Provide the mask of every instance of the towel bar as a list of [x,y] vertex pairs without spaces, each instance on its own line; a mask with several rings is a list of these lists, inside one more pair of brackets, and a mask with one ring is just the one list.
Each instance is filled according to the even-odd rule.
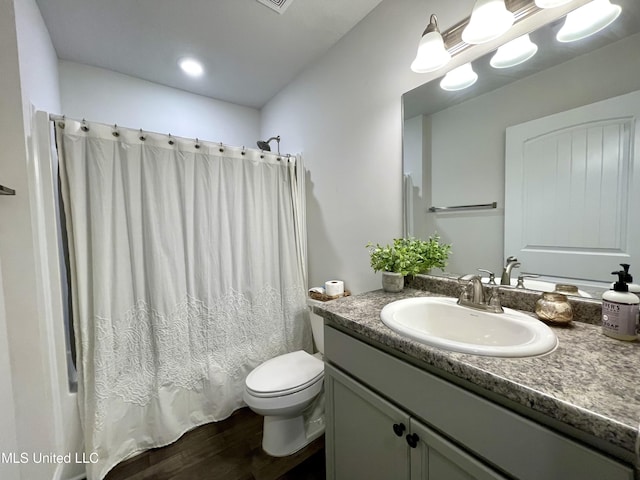
[[12,189],[4,186],[2,185],[0,185],[0,195],[15,195],[15,190]]
[[484,204],[466,205],[458,206],[440,207],[432,206],[427,210],[430,212],[456,211],[471,210],[489,209],[493,209],[497,208],[497,202],[493,202],[488,204]]

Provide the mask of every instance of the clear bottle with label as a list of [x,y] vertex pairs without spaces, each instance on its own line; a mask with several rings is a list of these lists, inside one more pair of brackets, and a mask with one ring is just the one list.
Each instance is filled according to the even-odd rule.
[[623,268],[625,272],[625,282],[628,286],[629,292],[635,294],[640,298],[640,285],[636,283],[633,283],[633,276],[629,273],[630,265],[628,264],[620,264]]
[[636,327],[638,319],[638,307],[640,303],[640,298],[636,295],[630,292],[627,284],[625,280],[627,273],[624,270],[611,273],[618,276],[619,280],[613,284],[613,289],[604,293],[602,297],[602,332],[606,335],[620,340],[631,341],[637,341]]

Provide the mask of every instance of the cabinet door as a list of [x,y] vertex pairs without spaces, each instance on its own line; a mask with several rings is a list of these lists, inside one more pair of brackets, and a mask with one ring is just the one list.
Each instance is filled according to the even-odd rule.
[[411,474],[411,480],[506,480],[506,478],[496,472],[475,458],[471,456],[426,426],[411,418],[410,426],[411,430],[410,436],[412,448],[410,448]]
[[408,415],[329,365],[325,365],[326,418],[325,448],[327,460],[327,479],[340,480],[409,480],[409,449],[405,438],[409,428],[409,419]]

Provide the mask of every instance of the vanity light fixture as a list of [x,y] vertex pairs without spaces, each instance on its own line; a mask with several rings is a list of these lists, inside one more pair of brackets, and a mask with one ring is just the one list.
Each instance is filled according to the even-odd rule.
[[445,48],[443,39],[437,24],[437,15],[431,14],[429,23],[424,31],[418,46],[417,54],[411,65],[411,69],[417,73],[427,73],[437,70],[445,65],[452,57]]
[[535,4],[540,8],[546,9],[549,8],[553,8],[561,6],[568,3],[572,1],[573,0],[535,0]]
[[187,57],[182,57],[178,62],[178,64],[183,71],[188,75],[194,77],[201,76],[204,72],[204,68],[200,62],[193,58]]
[[471,63],[469,62],[451,70],[445,76],[440,83],[441,88],[447,91],[456,91],[465,89],[471,86],[477,81],[478,77],[477,73],[473,69]]
[[525,34],[501,46],[490,60],[490,65],[495,68],[509,68],[523,63],[533,57],[538,52],[538,46],[530,40],[529,34]]
[[468,24],[462,33],[462,40],[469,44],[480,44],[488,42],[504,34],[514,24],[514,14],[507,9],[504,0],[476,0]]
[[621,14],[621,6],[611,4],[609,0],[594,0],[570,12],[567,16],[564,24],[556,36],[557,40],[564,43],[580,40],[596,33],[608,26]]

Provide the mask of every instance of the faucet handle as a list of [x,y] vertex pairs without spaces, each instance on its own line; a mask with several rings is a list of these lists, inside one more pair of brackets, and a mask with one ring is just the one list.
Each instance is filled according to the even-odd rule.
[[526,278],[538,278],[539,276],[540,275],[530,274],[522,274],[518,276],[516,288],[525,289],[524,280]]
[[517,262],[519,260],[514,256],[509,256],[506,258],[506,262],[505,265],[509,265],[508,264],[513,262]]
[[486,269],[484,269],[478,268],[477,270],[483,273],[484,273],[488,274],[489,278],[488,284],[491,285],[496,285],[495,278],[495,274],[492,272]]
[[469,282],[473,280],[475,278],[479,278],[479,276],[474,274],[468,274],[458,277],[458,281],[461,283]]

